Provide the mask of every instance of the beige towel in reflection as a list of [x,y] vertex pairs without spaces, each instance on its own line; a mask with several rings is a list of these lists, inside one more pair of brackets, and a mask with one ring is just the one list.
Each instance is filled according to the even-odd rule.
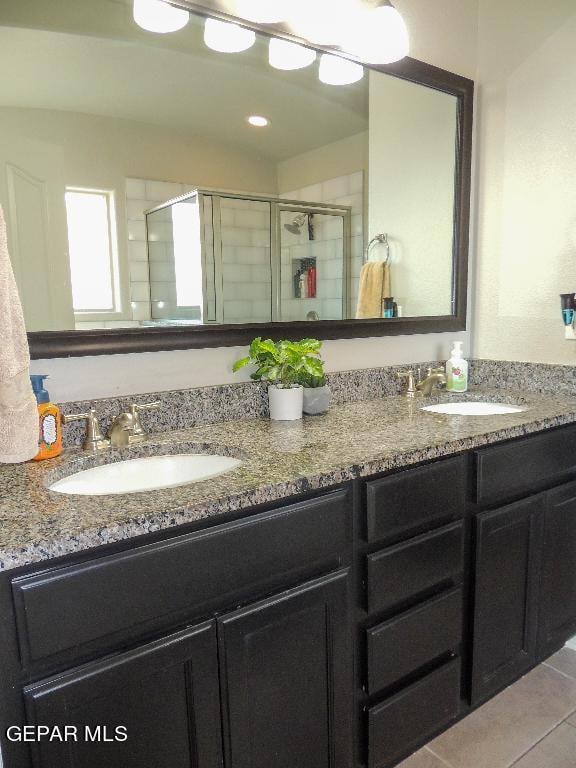
[[382,318],[383,299],[392,295],[390,281],[390,270],[388,265],[383,262],[367,262],[361,269],[356,319]]
[[38,451],[39,420],[35,396],[32,391],[29,377],[30,357],[22,309],[8,252],[6,226],[2,209],[0,205],[0,463],[16,463],[26,461],[34,457]]

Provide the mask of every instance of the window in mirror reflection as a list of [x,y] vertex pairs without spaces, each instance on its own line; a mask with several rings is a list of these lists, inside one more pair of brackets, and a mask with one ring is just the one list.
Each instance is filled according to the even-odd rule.
[[177,203],[172,209],[173,225],[175,278],[176,282],[176,302],[178,307],[192,307],[200,311],[200,320],[202,320],[203,295],[202,290],[202,271],[200,241],[200,223],[197,206],[184,203]]
[[88,313],[113,312],[119,310],[115,287],[117,280],[117,250],[115,244],[115,228],[113,195],[109,191],[69,190],[65,194],[73,307],[75,313]]

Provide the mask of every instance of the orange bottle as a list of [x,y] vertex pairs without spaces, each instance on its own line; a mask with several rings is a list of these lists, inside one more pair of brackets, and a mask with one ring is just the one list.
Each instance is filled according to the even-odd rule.
[[49,377],[45,375],[32,375],[30,378],[38,405],[39,421],[39,451],[33,460],[40,461],[58,456],[63,452],[62,440],[61,413],[59,408],[50,401],[49,393],[44,388],[44,380]]

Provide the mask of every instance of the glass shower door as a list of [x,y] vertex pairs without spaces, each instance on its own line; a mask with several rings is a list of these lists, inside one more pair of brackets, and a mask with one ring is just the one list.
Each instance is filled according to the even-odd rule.
[[277,321],[340,320],[346,316],[350,229],[350,221],[345,212],[327,212],[313,207],[279,206],[280,273]]
[[272,318],[271,237],[271,202],[232,197],[214,196],[215,219],[219,217],[221,250],[222,323],[247,323],[270,322]]

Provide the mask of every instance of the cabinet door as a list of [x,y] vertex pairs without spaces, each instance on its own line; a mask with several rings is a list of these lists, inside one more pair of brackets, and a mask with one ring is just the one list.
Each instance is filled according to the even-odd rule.
[[546,498],[539,496],[496,510],[478,515],[476,522],[476,567],[472,686],[472,700],[474,704],[486,698],[517,678],[535,663],[539,571],[543,516]]
[[224,617],[219,621],[219,638],[223,671],[222,695],[224,711],[225,757],[228,768],[349,768],[351,761],[350,746],[352,695],[352,662],[349,636],[348,577],[345,571],[312,582]]
[[576,483],[548,493],[545,516],[539,624],[539,658],[546,658],[557,650],[571,637],[576,634]]
[[[39,768],[150,768],[216,768],[222,764],[216,632],[213,622],[182,631],[138,649],[111,657],[29,687],[24,692],[30,725],[77,726],[77,739],[65,743],[43,741],[33,745],[32,765]],[[118,725],[126,728],[126,741],[113,741]],[[95,741],[91,741],[85,726],[90,728]]]

